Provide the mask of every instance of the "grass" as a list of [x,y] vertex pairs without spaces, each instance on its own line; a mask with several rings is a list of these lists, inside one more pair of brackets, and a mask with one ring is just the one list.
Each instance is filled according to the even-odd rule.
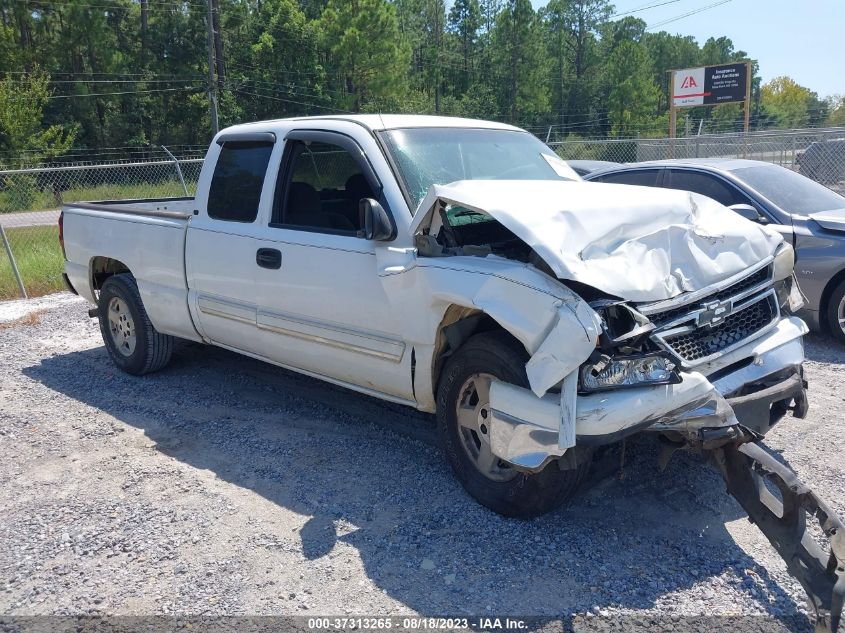
[[[5,187],[0,190],[0,214],[27,211],[36,211],[60,208],[62,204],[71,202],[141,198],[176,197],[185,195],[181,183],[177,180],[169,180],[153,183],[138,183],[106,184],[76,187],[60,191],[58,195],[51,191],[38,188],[32,183],[16,178],[14,183],[7,182]],[[196,183],[187,180],[188,190],[194,190]]]
[[[64,286],[61,275],[63,271],[64,261],[58,241],[58,228],[52,226],[10,228],[5,230],[27,292],[29,296],[38,296],[61,290]],[[20,292],[4,247],[0,246],[0,300],[20,298]]]

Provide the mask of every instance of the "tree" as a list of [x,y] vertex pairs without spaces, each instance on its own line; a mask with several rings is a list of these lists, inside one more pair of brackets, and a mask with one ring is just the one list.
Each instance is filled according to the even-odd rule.
[[826,124],[830,126],[845,126],[845,95],[834,95],[826,99],[828,114]]
[[481,11],[478,0],[455,0],[448,17],[448,28],[457,40],[460,52],[461,66],[461,71],[455,84],[461,94],[465,93],[472,84],[478,50],[478,35],[482,25]]
[[701,64],[706,65],[715,65],[734,61],[747,57],[743,51],[734,51],[734,45],[731,39],[725,36],[717,38],[708,38],[703,47],[701,53]]
[[0,81],[0,145],[7,151],[26,153],[29,160],[34,163],[55,158],[66,152],[73,144],[77,128],[75,124],[43,126],[44,109],[50,97],[49,84],[51,77],[36,67],[34,71],[16,78],[9,76]]
[[343,105],[358,113],[370,101],[394,97],[401,92],[406,82],[410,53],[407,45],[400,37],[395,7],[385,0],[329,0],[320,19],[322,43],[348,97],[342,100]]
[[654,83],[652,62],[645,45],[631,41],[624,41],[615,48],[608,61],[606,78],[610,89],[608,101],[610,122],[613,136],[631,136],[638,132],[646,125],[653,122],[654,113],[659,96],[659,87]]
[[817,95],[808,89],[800,85],[788,76],[782,76],[773,79],[761,87],[761,106],[775,117],[779,124],[786,127],[799,127],[807,125],[811,107],[819,102]]
[[324,69],[318,57],[319,40],[316,22],[308,20],[296,0],[264,0],[254,16],[250,15],[244,36],[252,44],[248,47],[237,47],[227,42],[227,50],[237,49],[238,53],[230,52],[233,61],[229,66],[229,86],[238,98],[234,104],[221,103],[221,109],[227,122],[233,120],[232,105],[248,104],[243,114],[250,120],[283,115],[292,116],[303,112],[320,113],[323,107],[331,108],[331,98],[323,91]]
[[515,123],[525,119],[530,120],[538,114],[547,112],[549,108],[547,81],[547,60],[542,43],[541,24],[529,0],[509,0],[505,9],[499,15],[493,31],[493,59],[496,66],[496,74],[500,82],[498,92],[501,111],[509,114],[510,121]]
[[574,114],[579,120],[575,121],[582,126],[586,124],[586,115],[592,106],[595,82],[588,72],[600,62],[596,48],[596,37],[602,25],[607,22],[612,12],[612,7],[607,0],[551,0],[542,14],[551,62],[554,100],[553,108],[557,111],[559,125],[565,129],[569,117]]

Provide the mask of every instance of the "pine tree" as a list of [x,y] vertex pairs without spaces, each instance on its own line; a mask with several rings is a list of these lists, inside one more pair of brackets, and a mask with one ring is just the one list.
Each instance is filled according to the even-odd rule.
[[400,37],[395,7],[385,0],[329,0],[320,19],[323,45],[340,81],[348,96],[343,104],[358,113],[369,102],[392,98],[401,92],[406,82],[410,53],[407,45]]

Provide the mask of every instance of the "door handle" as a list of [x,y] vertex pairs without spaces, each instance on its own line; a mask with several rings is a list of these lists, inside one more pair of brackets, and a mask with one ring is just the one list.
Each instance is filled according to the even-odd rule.
[[258,266],[269,269],[280,269],[282,262],[282,255],[280,250],[269,248],[259,248],[256,254],[256,262]]

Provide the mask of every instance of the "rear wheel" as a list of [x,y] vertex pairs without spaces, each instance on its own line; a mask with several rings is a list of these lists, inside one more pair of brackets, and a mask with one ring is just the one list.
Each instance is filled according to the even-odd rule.
[[845,280],[843,280],[834,289],[829,298],[827,305],[827,320],[832,334],[840,343],[845,344]]
[[519,344],[503,332],[491,332],[473,336],[449,359],[444,368],[439,384],[437,398],[438,428],[442,447],[456,477],[468,492],[481,504],[505,516],[528,518],[545,513],[559,506],[574,493],[587,472],[589,466],[586,462],[575,469],[561,470],[554,461],[538,473],[526,473],[517,470],[493,454],[490,445],[490,418],[489,393],[491,381],[496,379],[524,387],[529,386],[525,371],[526,353]]
[[144,308],[135,279],[129,274],[119,274],[108,278],[103,284],[100,292],[98,305],[100,330],[107,350],[113,362],[125,372],[136,375],[141,375],[159,370],[169,362],[173,347],[173,337],[159,333],[153,326]]

